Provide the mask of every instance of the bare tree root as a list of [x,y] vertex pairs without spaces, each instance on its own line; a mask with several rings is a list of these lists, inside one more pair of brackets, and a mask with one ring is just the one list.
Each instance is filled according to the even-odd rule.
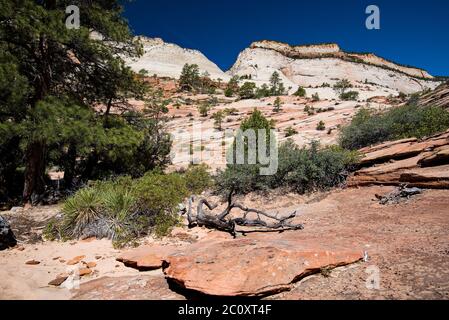
[[[301,230],[304,228],[302,224],[291,224],[290,220],[296,217],[296,211],[289,215],[284,217],[280,217],[259,210],[246,207],[233,201],[232,199],[234,191],[233,190],[228,194],[227,201],[228,205],[222,213],[216,216],[211,215],[204,213],[204,206],[206,206],[211,212],[219,206],[210,204],[208,200],[204,199],[199,200],[196,211],[196,215],[192,214],[192,209],[195,198],[193,195],[189,200],[189,204],[187,212],[187,217],[190,229],[197,226],[204,226],[208,228],[230,233],[235,237],[237,232],[246,233],[249,231],[240,231],[236,230],[236,226],[251,227],[259,227],[261,232],[272,231],[276,231],[280,232],[290,230]],[[233,209],[238,209],[243,211],[243,216],[237,218],[227,219]],[[251,214],[256,215],[254,220],[247,217]],[[267,222],[266,220],[271,220],[274,222]],[[249,232],[258,232],[253,230]],[[262,219],[263,217],[267,219]]]

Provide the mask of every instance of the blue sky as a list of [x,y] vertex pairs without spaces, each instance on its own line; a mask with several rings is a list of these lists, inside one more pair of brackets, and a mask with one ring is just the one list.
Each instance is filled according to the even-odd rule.
[[[305,44],[329,42],[338,43],[345,51],[370,52],[402,64],[415,66],[427,70],[434,75],[449,75],[449,0],[410,1],[398,0],[342,0],[336,1],[324,0],[301,1],[297,0],[135,0],[125,6],[125,16],[135,34],[162,38],[168,42],[173,42],[181,46],[200,50],[211,60],[224,70],[229,69],[235,61],[239,52],[249,46],[251,42],[264,39],[281,41],[293,44]],[[365,25],[366,16],[365,9],[370,3],[379,6],[381,14],[381,30],[366,30]]]

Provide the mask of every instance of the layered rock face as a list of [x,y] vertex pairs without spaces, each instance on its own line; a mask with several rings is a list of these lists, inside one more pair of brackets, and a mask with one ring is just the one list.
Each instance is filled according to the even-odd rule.
[[406,184],[410,187],[432,188],[445,189],[449,188],[449,130],[446,133],[435,136],[422,141],[415,139],[407,139],[393,142],[389,142],[376,146],[363,149],[360,151],[366,155],[361,161],[363,168],[355,173],[349,180],[349,186],[378,185],[395,185]]
[[418,104],[424,106],[436,106],[441,107],[447,109],[449,109],[449,82],[447,82],[437,87],[435,90],[423,95],[420,99]]
[[213,80],[220,78],[224,80],[229,79],[229,76],[224,73],[220,68],[200,52],[196,50],[182,48],[178,45],[164,42],[161,38],[156,38],[138,37],[144,48],[144,52],[143,56],[137,59],[129,59],[125,62],[136,72],[144,69],[148,71],[149,75],[155,74],[161,77],[179,78],[183,67],[186,63],[198,65],[201,73],[208,72]]
[[308,46],[296,46],[270,41],[262,41],[254,43],[240,54],[236,62],[229,72],[230,75],[249,76],[256,82],[267,83],[274,71],[279,72],[285,84],[295,89],[299,85],[304,87],[313,86],[320,86],[325,83],[332,85],[340,79],[348,79],[355,85],[363,86],[367,84],[406,93],[421,91],[427,88],[433,89],[441,83],[433,81],[433,77],[425,71],[417,68],[401,66],[371,54],[363,54],[347,53],[341,50],[337,44],[312,45]]

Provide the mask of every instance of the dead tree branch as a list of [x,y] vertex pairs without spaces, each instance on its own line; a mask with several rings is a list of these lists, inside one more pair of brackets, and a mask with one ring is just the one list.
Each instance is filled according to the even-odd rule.
[[[245,233],[247,231],[237,231],[235,226],[250,227],[257,227],[262,228],[265,230],[279,231],[294,230],[299,230],[303,229],[303,225],[290,223],[290,220],[296,217],[296,211],[287,216],[281,217],[264,212],[260,210],[249,208],[235,202],[232,199],[234,191],[232,189],[227,198],[227,207],[222,213],[216,216],[211,215],[204,213],[204,205],[211,211],[215,210],[219,206],[210,204],[206,199],[201,199],[198,203],[195,216],[192,212],[192,208],[195,200],[193,196],[189,199],[189,203],[187,213],[187,217],[190,229],[196,226],[204,226],[209,228],[231,233],[234,237],[237,232]],[[227,219],[234,208],[243,211],[243,215],[240,217]],[[254,219],[248,218],[250,214],[256,215]]]

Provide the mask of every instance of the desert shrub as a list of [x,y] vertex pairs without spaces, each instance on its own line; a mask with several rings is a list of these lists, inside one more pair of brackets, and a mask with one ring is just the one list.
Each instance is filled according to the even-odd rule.
[[296,96],[301,97],[305,97],[306,95],[306,90],[302,87],[300,86],[294,94]]
[[231,78],[226,87],[224,93],[226,97],[232,97],[239,92],[239,82],[240,78],[237,76],[235,76]]
[[134,180],[129,177],[121,177],[113,180],[96,182],[89,186],[81,189],[65,201],[62,208],[62,214],[60,218],[51,220],[45,231],[45,236],[49,239],[60,239],[65,240],[83,237],[107,238],[112,240],[115,246],[119,247],[132,242],[141,236],[152,232],[158,236],[166,234],[179,221],[176,212],[178,206],[189,194],[184,177],[179,174],[169,174],[165,175],[157,172],[150,172],[141,178]]
[[201,117],[207,117],[210,110],[211,109],[211,105],[207,102],[203,102],[197,107],[198,111],[199,112]]
[[185,183],[187,188],[190,193],[195,194],[200,194],[204,191],[212,186],[213,182],[212,178],[208,171],[208,166],[203,164],[198,165],[194,165],[190,166],[184,174]]
[[226,116],[233,115],[239,114],[238,113],[239,110],[235,108],[225,108],[223,111]]
[[261,87],[256,89],[256,94],[255,92],[256,98],[260,98],[269,97],[271,95],[270,90],[270,89],[267,84],[263,84]]
[[280,146],[279,153],[279,166],[277,174],[271,177],[271,187],[276,187],[287,186],[296,192],[303,193],[318,190],[325,190],[337,186],[345,181],[347,173],[358,160],[358,154],[355,152],[348,151],[336,146],[321,148],[318,142],[313,142],[307,147],[300,148],[293,143],[294,142],[290,140]]
[[320,131],[324,131],[326,128],[324,121],[320,121],[317,125],[316,130]]
[[295,129],[291,127],[289,127],[285,129],[285,135],[286,137],[290,137],[294,135],[298,134],[298,131]]
[[340,135],[339,142],[342,147],[349,149],[356,149],[386,141],[412,137],[421,138],[446,130],[449,126],[449,112],[439,107],[421,107],[414,105],[405,105],[388,110],[385,112],[377,112],[373,110],[365,108],[361,108],[354,117],[349,125],[342,128]]
[[341,100],[348,101],[354,101],[358,100],[359,96],[359,93],[356,91],[348,91],[343,93],[339,96]]
[[320,98],[318,93],[314,93],[316,94],[312,94],[312,101],[320,101]]
[[220,193],[225,194],[231,189],[240,194],[245,194],[254,191],[263,191],[276,188],[285,187],[300,193],[310,192],[316,190],[324,190],[338,185],[344,182],[348,172],[359,159],[357,152],[349,151],[337,146],[321,148],[317,142],[313,142],[307,147],[299,148],[293,141],[289,139],[279,147],[278,168],[276,174],[269,176],[260,176],[258,165],[238,165],[228,166],[226,170],[219,173],[216,177],[216,191]]
[[224,118],[225,120],[226,114],[222,111],[218,111],[212,115],[212,119],[214,119],[214,126],[217,130],[221,131],[222,129],[222,125]]

